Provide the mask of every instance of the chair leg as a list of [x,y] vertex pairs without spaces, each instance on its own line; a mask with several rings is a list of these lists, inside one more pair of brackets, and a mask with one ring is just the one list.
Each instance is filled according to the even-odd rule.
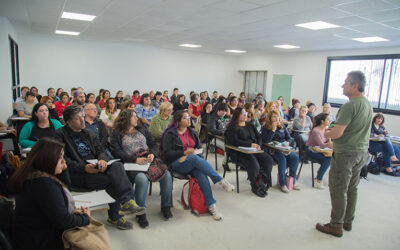
[[152,194],[152,183],[150,180],[149,192],[149,196],[153,195]]
[[205,160],[207,160],[208,156],[209,148],[210,144],[209,140],[207,140],[206,147],[206,155]]
[[304,162],[302,159],[299,171],[296,177],[296,181],[297,180],[299,179],[302,168]]
[[314,164],[311,160],[311,164],[312,178],[312,187],[314,187],[314,169],[313,164]]
[[239,175],[238,177],[239,167],[237,160],[236,163],[236,179],[237,189],[237,193],[239,193]]
[[217,159],[217,144],[216,143],[217,139],[216,136],[214,140],[215,152],[215,166],[216,172],[218,170]]

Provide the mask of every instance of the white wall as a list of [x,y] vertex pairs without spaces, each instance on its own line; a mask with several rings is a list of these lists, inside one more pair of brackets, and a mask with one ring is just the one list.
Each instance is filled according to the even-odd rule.
[[17,35],[15,30],[9,22],[8,19],[0,16],[0,78],[0,88],[1,86],[0,97],[2,110],[0,113],[0,121],[5,123],[7,119],[12,113],[12,81],[11,64],[11,60],[9,40],[9,35],[18,43]]
[[[288,74],[293,76],[292,81],[292,88],[291,92],[292,98],[295,97],[300,99],[303,104],[306,100],[310,100],[319,106],[319,111],[321,111],[326,68],[327,56],[369,55],[376,54],[394,54],[399,53],[400,47],[395,47],[391,48],[376,49],[360,50],[334,51],[299,53],[292,53],[251,56],[239,58],[238,69],[241,70],[251,69],[256,70],[268,70],[267,89],[266,98],[271,98],[272,80],[273,74]],[[386,115],[385,121],[387,129],[393,134],[400,135],[400,116]],[[343,76],[343,82],[344,80],[346,76]],[[333,112],[337,112],[336,108]]]
[[236,69],[237,57],[157,48],[149,46],[124,43],[87,41],[65,38],[58,38],[27,34],[20,34],[21,48],[21,57],[22,84],[30,86],[34,85],[38,87],[40,93],[46,93],[46,89],[50,86],[68,89],[78,86],[84,87],[86,92],[95,91],[96,95],[100,88],[111,89],[112,95],[119,89],[127,91],[131,94],[133,90],[138,89],[141,93],[153,90],[169,90],[170,94],[173,88],[178,87],[182,93],[188,93],[192,90],[199,91],[206,90],[210,91],[217,90],[221,93],[232,91],[238,92],[243,90],[243,77]]

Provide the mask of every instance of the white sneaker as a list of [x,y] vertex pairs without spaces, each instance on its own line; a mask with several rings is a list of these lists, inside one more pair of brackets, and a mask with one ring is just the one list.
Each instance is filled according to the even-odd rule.
[[295,183],[293,186],[293,190],[301,191],[299,190],[301,190],[301,186],[299,184]]
[[317,181],[317,179],[315,179],[314,184],[314,188],[322,190],[326,189],[325,188],[323,185],[322,181],[318,182],[320,181]]
[[217,183],[219,183],[219,185],[221,185],[224,190],[228,192],[232,192],[233,191],[235,187],[231,184],[225,179],[223,179]]
[[284,186],[280,186],[281,191],[284,193],[289,193],[289,191],[286,185],[282,185]]
[[222,215],[218,210],[216,206],[216,204],[214,204],[209,207],[208,208],[210,214],[212,215],[213,219],[218,221],[222,219]]

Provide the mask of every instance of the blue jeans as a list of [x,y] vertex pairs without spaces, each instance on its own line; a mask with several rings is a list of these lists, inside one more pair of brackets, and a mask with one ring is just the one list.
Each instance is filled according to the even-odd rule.
[[373,153],[377,153],[382,152],[383,159],[385,168],[390,168],[391,166],[391,161],[390,157],[395,155],[399,160],[400,158],[400,150],[398,146],[392,144],[389,138],[385,138],[387,139],[384,141],[370,141],[369,146],[369,151]]
[[[135,199],[138,205],[142,207],[146,207],[146,202],[148,186],[150,181],[148,180],[147,176],[143,173],[139,173],[134,177],[135,188],[134,193],[135,191]],[[161,203],[161,207],[170,207],[171,205],[172,187],[172,179],[171,175],[168,170],[164,178],[160,181]]]
[[223,179],[212,167],[206,160],[197,155],[188,155],[185,160],[181,163],[178,158],[171,164],[171,168],[175,171],[184,174],[190,174],[198,180],[198,184],[204,195],[206,206],[209,207],[217,202],[216,201],[213,196],[210,184],[207,176],[210,177],[214,184],[222,180]]
[[331,161],[331,157],[326,157],[321,153],[314,152],[307,148],[306,151],[307,155],[311,158],[319,162],[321,165],[317,173],[317,180],[321,181],[323,178],[323,176],[327,170],[330,166]]
[[278,164],[278,169],[279,183],[281,186],[286,185],[286,181],[285,174],[287,166],[290,168],[289,171],[289,176],[293,177],[293,183],[295,180],[295,178],[297,170],[299,163],[299,158],[296,153],[292,152],[287,156],[285,156],[282,152],[278,151],[275,151],[275,152],[272,156],[274,159]]

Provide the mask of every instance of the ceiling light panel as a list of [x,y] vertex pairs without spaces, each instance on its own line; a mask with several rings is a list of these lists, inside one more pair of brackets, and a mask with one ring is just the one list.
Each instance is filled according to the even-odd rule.
[[192,48],[197,48],[202,47],[202,45],[192,44],[181,44],[178,46]]
[[381,42],[388,41],[390,40],[380,37],[376,36],[374,37],[365,37],[355,38],[351,39],[353,40],[365,43],[377,42]]
[[321,21],[317,21],[313,22],[310,22],[301,24],[297,24],[294,26],[296,26],[313,30],[319,30],[324,29],[335,28],[340,27],[340,26],[333,24]]
[[93,19],[97,16],[93,15],[81,14],[77,13],[67,12],[63,12],[61,18],[77,20],[86,21],[93,21]]
[[80,32],[68,31],[60,30],[56,30],[55,32],[56,34],[69,35],[77,36],[81,33]]
[[232,53],[245,53],[248,51],[241,50],[237,50],[234,49],[230,50],[225,50],[225,52]]
[[299,46],[284,44],[282,45],[275,45],[273,46],[277,48],[288,49],[293,49],[300,48]]

